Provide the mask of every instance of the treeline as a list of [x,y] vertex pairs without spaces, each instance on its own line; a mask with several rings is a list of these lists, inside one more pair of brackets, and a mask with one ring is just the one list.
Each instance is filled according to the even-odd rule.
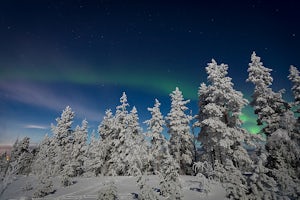
[[[61,176],[63,185],[72,185],[72,177],[106,175],[112,176],[121,175],[141,176],[145,174],[158,174],[160,178],[160,194],[166,197],[171,195],[172,199],[182,199],[179,175],[197,175],[207,182],[216,181],[222,184],[226,190],[228,199],[295,199],[300,196],[300,79],[299,72],[296,67],[291,66],[289,78],[293,84],[292,91],[294,95],[294,102],[287,102],[282,98],[283,90],[276,92],[271,89],[272,82],[271,69],[264,67],[259,57],[253,52],[248,69],[249,75],[247,81],[254,84],[254,90],[250,104],[254,108],[258,125],[264,125],[260,134],[266,137],[251,134],[241,127],[242,122],[239,117],[243,107],[249,103],[243,96],[241,92],[235,90],[231,79],[228,75],[228,65],[224,64],[218,65],[215,60],[208,64],[206,71],[208,76],[207,82],[200,85],[198,93],[199,99],[199,112],[197,116],[189,116],[187,105],[189,101],[184,99],[181,91],[177,88],[170,94],[171,100],[171,111],[164,117],[160,111],[160,102],[156,99],[153,107],[148,109],[152,117],[145,122],[148,127],[147,133],[143,133],[139,123],[138,112],[134,106],[130,111],[126,96],[124,92],[115,111],[107,110],[103,120],[100,124],[97,131],[98,137],[93,134],[88,144],[88,122],[84,119],[81,125],[72,130],[74,113],[69,106],[65,109],[52,127],[52,136],[46,136],[36,149],[29,151],[29,137],[15,143],[9,162],[2,156],[0,168],[3,181],[9,174],[27,174],[32,173],[38,175],[47,189],[52,184],[46,181],[55,176]],[[196,139],[191,132],[191,126],[197,127],[201,130]],[[252,146],[255,150],[255,155],[250,155],[244,146]],[[152,189],[141,192],[145,197],[151,193],[151,198],[155,199]],[[144,178],[139,178],[139,185],[141,190],[145,189],[145,182]],[[200,142],[202,150],[200,156],[194,141]],[[170,136],[168,141],[162,133],[165,128]],[[203,190],[208,190],[207,186],[203,185]]]

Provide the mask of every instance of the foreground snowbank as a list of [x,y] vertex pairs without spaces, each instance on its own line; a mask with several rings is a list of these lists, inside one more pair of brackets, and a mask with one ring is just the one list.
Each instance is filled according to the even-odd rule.
[[[127,176],[105,177],[101,177],[81,178],[83,177],[74,178],[75,184],[67,187],[61,187],[60,178],[57,177],[53,178],[53,185],[56,191],[52,194],[40,199],[59,200],[71,199],[75,200],[78,199],[93,200],[97,199],[98,192],[107,182],[114,181],[118,191],[119,198],[125,200],[136,199],[139,192],[136,185],[137,177]],[[221,200],[225,200],[225,191],[219,184],[208,184],[210,192],[204,192],[201,184],[202,180],[194,176],[180,176],[180,178],[183,190],[184,200],[197,200],[202,199]],[[33,194],[38,183],[37,177],[33,176],[23,177],[25,176],[18,176],[8,187],[0,198],[3,200],[21,200],[32,199]],[[155,191],[159,191],[159,180],[158,176],[148,176],[149,181],[147,182]]]

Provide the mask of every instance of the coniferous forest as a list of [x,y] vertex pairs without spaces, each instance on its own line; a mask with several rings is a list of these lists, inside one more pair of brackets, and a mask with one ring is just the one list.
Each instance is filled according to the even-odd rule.
[[[24,191],[29,191],[26,198],[45,198],[54,194],[59,188],[75,186],[80,183],[79,178],[99,177],[99,182],[106,177],[120,177],[131,176],[135,177],[137,190],[132,195],[132,199],[148,200],[167,199],[190,199],[184,194],[184,189],[192,190],[197,194],[205,194],[214,193],[212,185],[220,185],[224,190],[227,199],[299,199],[300,193],[300,79],[299,69],[291,65],[288,78],[293,85],[291,89],[294,96],[293,102],[287,102],[283,97],[284,90],[276,91],[272,89],[273,78],[271,74],[272,70],[264,66],[260,58],[253,52],[248,69],[248,77],[245,81],[253,84],[254,88],[250,101],[243,97],[243,93],[234,89],[234,84],[228,74],[228,64],[219,64],[213,59],[206,67],[207,79],[206,83],[201,83],[198,91],[199,103],[199,113],[193,117],[190,113],[188,106],[190,100],[186,100],[178,87],[170,94],[171,108],[167,115],[163,116],[160,110],[161,102],[157,99],[153,100],[154,106],[148,109],[152,117],[144,122],[147,127],[147,131],[142,131],[137,110],[134,106],[130,107],[125,92],[121,95],[120,102],[116,107],[114,112],[110,109],[106,110],[103,120],[99,123],[98,130],[88,139],[88,122],[84,119],[80,125],[73,124],[75,113],[68,105],[52,126],[52,133],[45,136],[38,146],[30,149],[30,138],[26,137],[14,143],[10,155],[2,154],[0,159],[0,199],[4,198],[7,190],[21,188],[11,188],[20,177],[27,177],[28,181],[21,186]],[[251,105],[257,117],[257,125],[263,127],[259,134],[251,134],[243,128],[240,118],[241,111],[247,104]],[[113,181],[105,183],[97,192],[97,199],[123,199],[118,195],[117,178]],[[197,188],[190,188],[184,184],[182,179],[187,176],[194,176],[197,181]],[[152,187],[148,179],[153,176],[158,178],[156,187]],[[195,127],[201,131],[196,134],[192,134]],[[32,177],[38,184],[31,184]],[[59,180],[59,184],[55,180]]]

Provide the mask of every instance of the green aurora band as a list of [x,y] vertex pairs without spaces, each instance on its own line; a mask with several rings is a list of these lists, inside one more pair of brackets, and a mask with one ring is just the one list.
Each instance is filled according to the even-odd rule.
[[194,91],[198,88],[194,88],[191,84],[184,84],[189,81],[183,80],[180,76],[180,83],[177,78],[169,78],[171,77],[175,77],[174,74],[164,73],[166,74],[158,74],[153,72],[141,71],[132,71],[128,70],[124,71],[125,67],[119,69],[111,70],[103,70],[103,72],[98,72],[94,70],[88,70],[92,68],[87,67],[80,70],[76,67],[72,69],[65,69],[61,74],[60,70],[55,71],[55,70],[44,69],[42,71],[34,69],[25,71],[19,70],[12,70],[0,71],[0,81],[26,80],[51,83],[56,82],[67,82],[77,84],[93,85],[100,84],[123,85],[121,86],[132,87],[138,89],[140,88],[149,90],[147,92],[157,93],[159,92],[164,95],[169,93],[174,90],[176,86],[180,88],[184,92],[184,96],[189,99],[196,100],[197,96]]
[[[177,76],[169,73],[162,74],[162,73],[156,74],[155,70],[151,71],[136,71],[132,72],[125,67],[118,69],[103,70],[103,72],[96,71],[89,67],[81,68],[75,67],[71,69],[69,68],[61,70],[48,70],[52,68],[48,68],[41,70],[33,69],[25,71],[19,70],[13,70],[13,68],[6,68],[6,70],[0,71],[0,82],[19,80],[26,80],[49,83],[66,82],[77,84],[88,85],[104,84],[111,85],[117,85],[134,88],[156,94],[167,95],[174,90],[175,86],[179,87],[183,92],[185,98],[194,101],[198,101],[197,92],[197,87],[193,86],[188,79],[185,79],[181,76],[177,78],[172,78]],[[246,106],[243,110],[240,118],[243,123],[242,127],[252,134],[258,134],[262,128],[256,125],[256,117],[253,112],[253,110],[250,106]]]

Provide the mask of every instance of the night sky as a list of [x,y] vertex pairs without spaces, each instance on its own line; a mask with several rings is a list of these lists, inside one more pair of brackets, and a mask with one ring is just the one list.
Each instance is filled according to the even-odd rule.
[[[286,88],[285,99],[290,101],[292,97],[290,92],[291,84],[287,78],[290,65],[300,66],[300,6],[298,0],[272,1],[254,0],[232,1],[114,1],[46,1],[19,1],[7,0],[0,3],[0,145],[11,144],[18,137],[30,136],[34,143],[40,141],[46,133],[51,133],[50,126],[66,106],[70,105],[76,114],[75,125],[85,118],[89,121],[89,131],[96,130],[103,117],[105,110],[109,108],[115,110],[123,91],[127,94],[129,104],[137,107],[141,123],[151,117],[146,107],[153,107],[155,97],[162,103],[162,111],[165,116],[170,108],[169,94],[177,86],[182,90],[185,98],[191,100],[189,107],[195,115],[198,111],[197,100],[198,85],[206,80],[205,68],[213,57],[218,63],[225,63],[229,65],[229,76],[233,78],[236,89],[242,91],[249,100],[254,86],[245,82],[251,54],[254,50],[261,57],[265,66],[273,69],[274,83],[272,87],[276,90]],[[255,117],[251,108],[245,108],[242,118],[248,130],[253,133],[259,130],[255,124]]]

